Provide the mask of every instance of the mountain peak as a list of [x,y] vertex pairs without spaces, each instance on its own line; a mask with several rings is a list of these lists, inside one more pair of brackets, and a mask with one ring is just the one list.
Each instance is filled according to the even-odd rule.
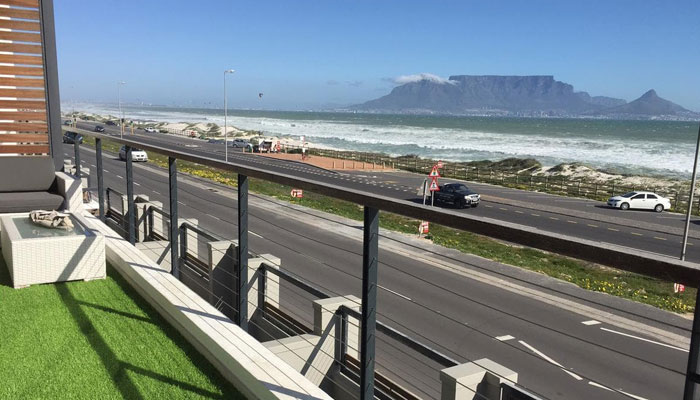
[[654,89],[650,89],[641,96],[640,99],[650,99],[659,98],[658,94],[657,93]]

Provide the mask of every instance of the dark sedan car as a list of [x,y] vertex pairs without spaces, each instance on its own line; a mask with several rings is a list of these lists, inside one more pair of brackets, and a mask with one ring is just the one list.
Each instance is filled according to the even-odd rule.
[[99,126],[95,126],[94,131],[97,132],[103,132],[105,131],[104,127],[97,125]]
[[440,191],[433,192],[435,196],[435,200],[437,203],[450,204],[458,208],[473,207],[477,207],[480,202],[480,195],[475,192],[462,183],[449,183],[444,185],[439,186]]
[[68,131],[64,133],[63,138],[63,143],[72,144],[73,144],[77,141],[80,144],[84,143],[83,142],[83,136],[77,133],[77,132]]

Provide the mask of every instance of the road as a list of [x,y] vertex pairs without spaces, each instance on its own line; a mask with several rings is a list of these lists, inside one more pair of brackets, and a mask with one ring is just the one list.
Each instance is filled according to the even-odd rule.
[[[620,245],[646,252],[655,253],[679,258],[684,220],[682,215],[665,212],[660,214],[649,211],[622,211],[605,207],[602,203],[589,200],[564,197],[470,182],[465,182],[484,196],[481,207],[461,210],[466,213],[512,222],[570,236]],[[229,159],[316,180],[401,199],[420,201],[415,191],[425,178],[416,174],[404,172],[338,172],[325,170],[301,163],[272,159],[229,149]],[[210,144],[201,140],[166,134],[153,134],[138,130],[135,137],[144,142],[167,147],[186,148],[194,154],[223,158],[222,144]],[[700,262],[700,233],[697,229],[700,220],[693,218],[691,225],[691,236],[686,256],[689,261]],[[89,130],[94,130],[94,123],[80,122],[77,127]],[[108,134],[118,134],[118,127],[106,126]],[[456,180],[441,180],[445,182]]]
[[[476,279],[474,273],[488,271],[492,263],[466,255],[456,255],[452,252],[432,252],[428,260],[421,257],[427,250],[401,252],[387,249],[383,237],[380,249],[378,318],[414,337],[461,361],[489,358],[519,373],[519,383],[547,398],[613,399],[629,397],[605,388],[611,388],[648,399],[679,398],[681,393],[687,353],[682,349],[667,345],[633,330],[622,329],[601,319],[602,323],[557,305]],[[250,248],[257,253],[271,253],[283,259],[282,267],[335,294],[360,294],[362,255],[361,231],[351,222],[356,237],[341,234],[342,229],[325,228],[309,215],[294,218],[269,211],[267,201],[252,195],[250,215]],[[179,183],[179,212],[182,217],[197,218],[202,227],[223,237],[236,238],[235,192],[215,185],[181,179]],[[380,336],[378,340],[378,369],[410,386],[411,390],[424,397],[438,397],[439,377],[433,366]],[[612,313],[611,319],[624,317],[647,319],[647,323],[674,331],[660,321],[669,320],[682,327],[674,330],[684,332],[690,324],[661,312],[627,303],[611,305],[605,296],[576,290],[570,296],[540,284],[527,284],[543,293],[556,295]],[[151,166],[139,164],[134,168],[135,192],[167,204],[167,180],[163,171]],[[286,309],[309,323],[312,315],[310,296],[285,287],[281,296]],[[106,154],[104,161],[106,186],[125,192],[124,163]],[[319,177],[330,177],[326,172],[291,163],[280,163],[254,156],[233,155],[252,162],[273,163],[278,168]],[[81,158],[94,174],[94,152],[83,147]],[[490,270],[496,281],[510,278],[498,274]],[[66,157],[72,156],[72,146],[65,146]],[[352,175],[344,175],[356,185],[368,185],[352,179]],[[452,268],[437,268],[436,261]]]

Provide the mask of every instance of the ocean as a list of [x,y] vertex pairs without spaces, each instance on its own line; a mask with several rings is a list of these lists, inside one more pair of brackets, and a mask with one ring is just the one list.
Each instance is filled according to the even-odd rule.
[[[395,155],[413,154],[423,157],[453,161],[498,160],[511,157],[538,159],[545,167],[563,163],[580,162],[596,168],[622,173],[687,178],[691,174],[699,122],[653,121],[629,121],[582,119],[476,117],[393,115],[325,112],[228,110],[228,124],[242,129],[263,131],[266,135],[298,137],[305,134],[306,140],[314,144],[335,149],[380,152]],[[123,106],[126,117],[130,119],[176,122],[212,122],[223,125],[223,109],[198,109],[134,106]],[[75,110],[102,114],[118,115],[117,106],[80,104],[75,106]]]

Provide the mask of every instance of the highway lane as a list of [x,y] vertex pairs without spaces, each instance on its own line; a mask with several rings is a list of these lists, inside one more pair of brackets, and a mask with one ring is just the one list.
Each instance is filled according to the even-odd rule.
[[[445,271],[409,257],[381,249],[380,284],[386,289],[379,292],[379,319],[390,319],[393,325],[430,339],[435,347],[462,360],[489,357],[519,372],[521,383],[550,398],[625,398],[589,383],[601,384],[648,398],[674,398],[680,395],[686,352],[609,332],[600,329],[622,330],[604,324],[582,325],[586,319],[577,314]],[[361,268],[361,242],[265,211],[251,198],[251,249],[259,253],[271,253],[283,258],[283,267],[334,293],[359,295]],[[180,212],[182,216],[198,218],[201,226],[224,237],[235,237],[235,194],[213,185],[208,191],[180,180]],[[144,165],[137,165],[134,172],[136,191],[167,204],[167,179]],[[383,368],[400,377],[407,365],[415,365],[408,356],[380,345],[379,361]],[[124,192],[123,163],[105,156],[106,184]],[[301,295],[286,291],[283,295],[293,307],[292,311],[309,321],[311,317],[310,301]],[[413,383],[428,395],[436,395],[436,371],[418,370],[426,384]],[[542,354],[589,379],[577,379],[545,360]],[[84,149],[82,160],[94,169],[94,152]],[[66,146],[67,157],[71,154],[71,146]],[[467,262],[463,262],[465,268],[473,267]],[[623,331],[632,336],[636,332]],[[356,239],[362,236],[358,229]]]
[[[468,183],[484,194],[533,204],[533,206],[516,206],[486,201],[480,207],[461,211],[492,218],[539,228],[544,230],[597,241],[616,244],[644,251],[675,257],[680,255],[681,235],[646,228],[640,221],[677,229],[682,222],[678,214],[637,211],[623,212],[600,207],[589,201],[505,188],[482,184]],[[304,164],[245,154],[235,150],[229,152],[229,159],[257,166],[263,166],[278,172],[289,173],[314,179],[324,182],[341,185],[397,198],[418,201],[415,188],[424,180],[421,175],[398,172],[373,173],[369,172],[340,172],[328,171]],[[222,144],[210,144],[203,141],[174,135],[146,133],[138,130],[135,138],[157,145],[184,148],[195,154],[223,159]],[[687,253],[688,261],[700,262],[700,240],[691,237]],[[557,211],[565,207],[585,210],[590,216],[585,218],[563,214]],[[544,211],[538,208],[533,208],[534,204],[550,206],[554,211]],[[94,123],[79,123],[79,127],[90,130],[94,128]],[[118,128],[107,126],[107,133],[118,134]],[[700,238],[700,233],[693,233]]]

